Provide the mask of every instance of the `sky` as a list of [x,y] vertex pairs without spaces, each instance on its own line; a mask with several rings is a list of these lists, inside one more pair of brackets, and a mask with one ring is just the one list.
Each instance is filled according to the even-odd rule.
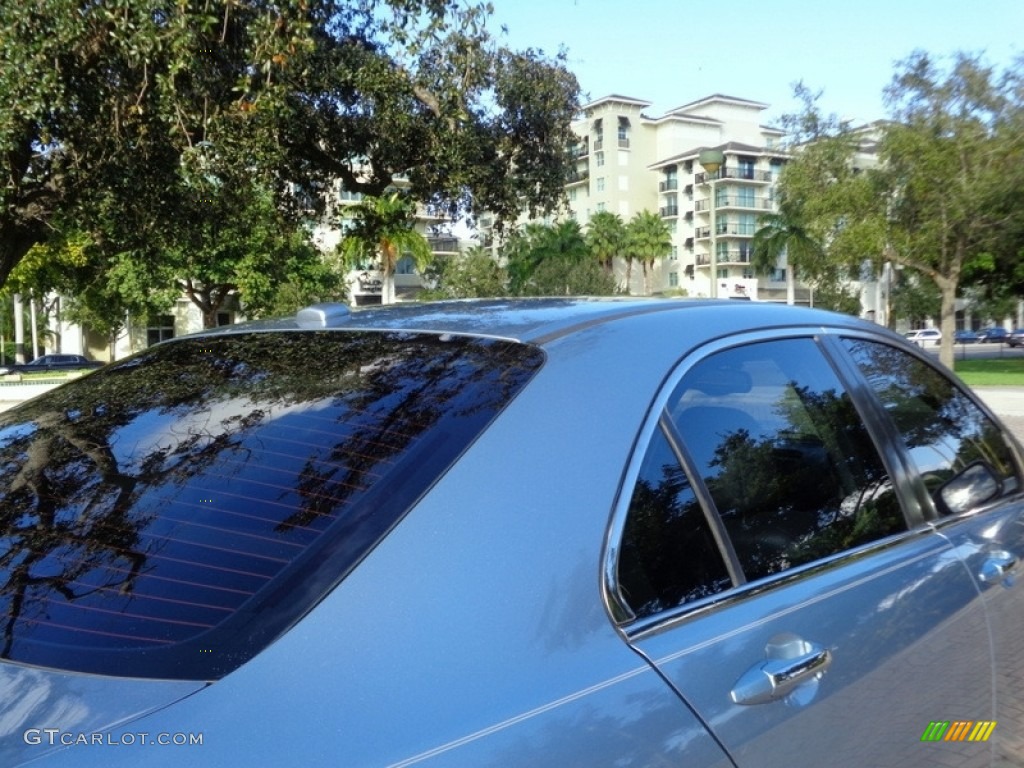
[[1024,0],[862,0],[855,2],[832,0],[728,0],[724,2],[684,0],[494,0],[493,28],[508,27],[507,45],[515,49],[535,48],[554,54],[563,46],[568,52],[568,67],[576,74],[584,93],[584,103],[613,93],[653,102],[645,112],[652,117],[716,92],[769,104],[762,122],[775,125],[784,114],[800,111],[791,86],[801,80],[814,91],[824,90],[818,106],[827,114],[833,113],[857,125],[887,116],[882,93],[897,70],[896,64],[918,49],[943,58],[959,51],[980,55],[999,71],[1024,53]]

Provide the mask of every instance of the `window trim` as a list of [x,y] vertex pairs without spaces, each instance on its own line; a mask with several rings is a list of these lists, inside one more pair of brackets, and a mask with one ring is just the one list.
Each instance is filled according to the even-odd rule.
[[[622,478],[607,531],[602,559],[602,597],[611,620],[627,638],[632,639],[669,628],[748,598],[766,589],[772,589],[811,577],[821,572],[899,544],[906,540],[935,532],[931,521],[910,513],[919,500],[914,490],[915,473],[899,446],[883,427],[883,418],[878,412],[882,407],[854,362],[841,346],[843,338],[856,337],[869,341],[886,342],[885,335],[832,326],[787,326],[727,334],[687,350],[682,350],[679,361],[665,378],[633,445],[631,457]],[[736,347],[788,339],[808,339],[815,343],[825,361],[833,370],[868,426],[868,434],[891,480],[907,526],[906,530],[746,583],[736,583],[719,593],[640,618],[636,617],[621,592],[618,575],[618,563],[633,489],[637,482],[646,451],[656,430],[660,430],[667,404],[684,376],[699,362],[714,354]],[[701,478],[692,478],[692,461],[679,462],[691,477],[692,487],[707,516],[717,516]],[[715,523],[711,528],[721,556],[732,576],[729,557],[736,558],[730,538],[727,550],[722,548]],[[908,345],[893,344],[918,356],[921,351]]]

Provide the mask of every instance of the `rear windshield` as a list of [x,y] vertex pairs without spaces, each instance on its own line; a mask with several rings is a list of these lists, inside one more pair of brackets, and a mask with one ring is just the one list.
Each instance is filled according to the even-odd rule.
[[66,670],[170,679],[217,679],[250,658],[301,617],[350,571],[464,450],[541,365],[543,353],[531,346],[498,340],[410,333],[322,331],[236,334],[171,342],[103,369],[0,416],[0,658]]

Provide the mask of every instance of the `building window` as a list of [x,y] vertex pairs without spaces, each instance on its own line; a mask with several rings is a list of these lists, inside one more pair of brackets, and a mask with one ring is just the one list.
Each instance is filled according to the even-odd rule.
[[674,261],[678,259],[678,246],[672,244],[671,248],[671,252],[670,259]]
[[773,271],[770,279],[774,282],[786,282],[787,277],[785,268],[778,268]]
[[678,272],[672,271],[674,272],[669,272],[668,279],[669,277],[669,287],[678,287],[679,283]]
[[146,330],[147,336],[147,346],[151,346],[174,337],[174,315],[159,315],[151,318]]
[[230,325],[233,323],[232,312],[221,311],[216,313],[216,324],[218,327],[223,326]]
[[596,192],[605,192],[605,177],[600,177],[596,179]]
[[677,232],[677,228],[678,220],[676,219],[671,219],[666,221],[668,231],[672,234],[674,234]]
[[742,279],[753,279],[755,275],[753,269],[747,267],[742,270]]
[[727,279],[729,276],[729,269],[726,267],[719,267],[717,270],[717,277],[720,279]]
[[571,201],[577,201],[577,190],[575,187],[568,190],[568,199]]
[[754,179],[754,170],[755,160],[751,157],[739,157],[738,160],[739,174],[740,178],[747,179]]
[[602,211],[606,211],[606,204],[603,202],[599,202],[596,207],[598,212]]
[[595,162],[597,167],[602,167],[605,163],[605,158],[603,152],[597,152],[595,156],[596,160]]
[[629,129],[630,123],[627,117],[620,116],[618,119],[618,146],[621,148],[629,148]]

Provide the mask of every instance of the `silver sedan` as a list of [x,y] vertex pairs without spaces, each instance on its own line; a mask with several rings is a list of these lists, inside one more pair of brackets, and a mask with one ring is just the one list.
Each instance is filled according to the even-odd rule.
[[733,766],[997,765],[1020,763],[1024,733],[1024,586],[1016,582],[1024,541],[1021,453],[1016,443],[974,394],[902,337],[845,315],[752,302],[567,300],[449,302],[363,311],[319,304],[286,321],[231,327],[162,344],[0,414],[0,601],[0,765],[81,768],[127,766]]

